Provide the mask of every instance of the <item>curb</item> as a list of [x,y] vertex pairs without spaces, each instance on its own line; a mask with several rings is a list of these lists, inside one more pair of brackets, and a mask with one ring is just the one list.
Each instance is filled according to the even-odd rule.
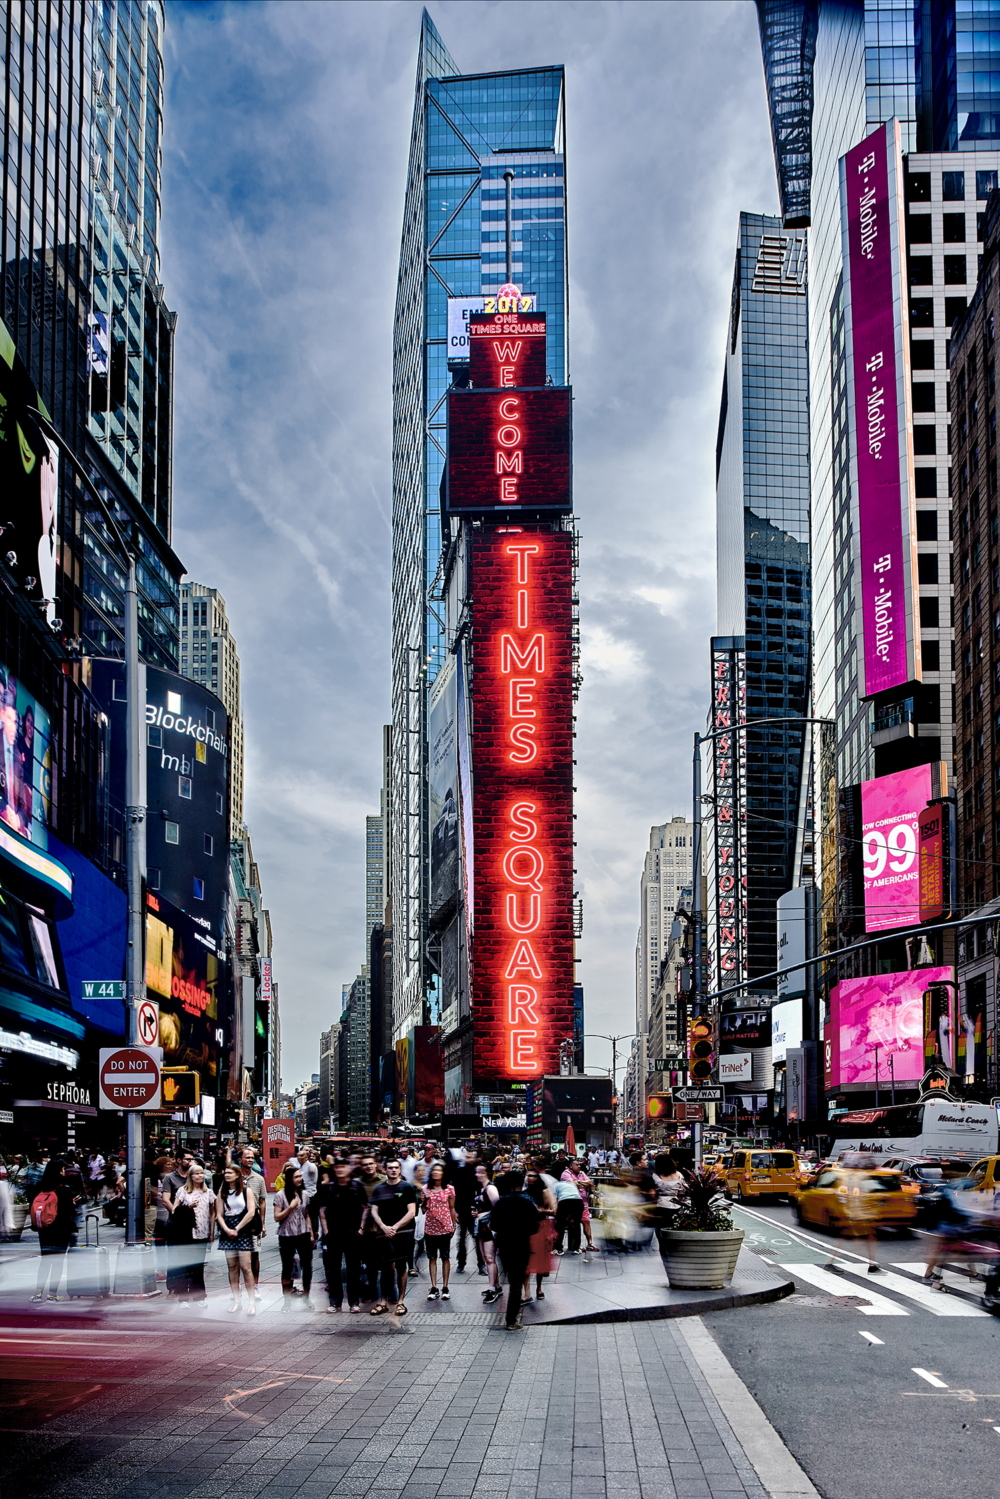
[[703,1297],[684,1302],[633,1308],[609,1308],[601,1311],[553,1319],[539,1325],[571,1325],[628,1322],[671,1319],[699,1316],[707,1313],[775,1302],[792,1294],[795,1289],[794,1279],[790,1276],[760,1290],[706,1292]]

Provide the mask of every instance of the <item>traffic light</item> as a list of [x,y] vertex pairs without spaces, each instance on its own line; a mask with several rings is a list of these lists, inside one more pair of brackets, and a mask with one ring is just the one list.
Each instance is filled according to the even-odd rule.
[[161,1081],[161,1100],[163,1108],[197,1107],[200,1103],[200,1074],[187,1070],[163,1070]]
[[711,1080],[715,1066],[715,1039],[713,1022],[708,1016],[702,1015],[690,1019],[688,1029],[688,1070],[692,1084],[707,1082]]
[[651,1094],[647,1101],[647,1111],[649,1120],[654,1121],[662,1119],[668,1116],[671,1099],[670,1095],[658,1094]]

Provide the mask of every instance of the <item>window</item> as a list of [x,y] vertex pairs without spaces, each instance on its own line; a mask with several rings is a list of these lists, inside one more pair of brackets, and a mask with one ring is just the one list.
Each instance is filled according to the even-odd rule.
[[938,557],[934,554],[920,554],[918,558],[918,579],[921,584],[936,584],[938,580]]
[[931,185],[929,172],[913,172],[907,174],[905,181],[906,198],[908,202],[931,202]]
[[930,339],[911,340],[911,367],[916,370],[933,370],[935,366],[934,340]]
[[191,799],[192,795],[192,786],[191,777],[184,775],[179,775],[178,780],[178,796],[184,799]]
[[922,663],[924,670],[936,672],[940,670],[940,643],[936,640],[921,641]]
[[214,852],[214,840],[213,836],[209,834],[204,834],[204,851],[206,855],[213,856]]
[[197,877],[193,877],[193,897],[197,900],[204,900],[205,896],[205,881]]
[[51,925],[42,911],[28,906],[26,910],[28,930],[34,957],[37,977],[43,982],[56,989],[64,988],[60,975]]
[[944,263],[944,280],[946,285],[965,285],[968,279],[966,257],[962,255],[946,255],[943,257]]
[[167,693],[167,712],[174,714],[179,714],[182,710],[182,699],[181,694],[169,691]]
[[976,197],[978,201],[985,201],[988,197],[990,191],[996,189],[998,182],[998,174],[996,170],[978,170],[976,174]]
[[220,793],[216,793],[216,810],[218,815],[223,815],[225,810],[224,801],[224,796]]
[[915,496],[920,499],[937,497],[937,470],[933,467],[922,467],[915,470]]
[[932,297],[913,297],[910,304],[910,319],[911,327],[921,327],[930,328],[934,326],[934,303]]
[[[916,512],[917,530],[917,541],[936,541],[938,536],[937,517],[937,512],[932,510],[920,510]],[[921,431],[926,429],[917,428],[916,431]]]
[[216,727],[216,717],[215,710],[210,709],[206,709],[206,721],[208,728],[214,732]]
[[964,316],[967,309],[967,299],[963,296],[960,297],[945,297],[945,324],[949,327]]
[[160,889],[161,877],[161,873],[160,869],[156,867],[148,866],[146,880],[147,888],[154,891]]
[[966,219],[964,213],[945,213],[943,217],[943,239],[945,243],[964,243],[966,239]]
[[[932,239],[932,222],[930,214],[921,214],[907,217],[907,244],[930,244]],[[957,214],[949,217],[959,217]]]
[[936,628],[939,623],[939,600],[935,597],[921,597],[919,602],[921,626],[925,628]]
[[151,747],[162,747],[162,732],[159,726],[147,726],[147,744]]
[[944,171],[942,175],[942,199],[947,202],[965,200],[965,171]]
[[913,382],[912,389],[913,412],[932,412],[936,411],[935,396],[935,384],[931,381],[924,382]]
[[933,261],[931,257],[926,255],[909,257],[909,281],[911,286],[918,285],[933,285]]
[[112,696],[113,700],[126,701],[127,697],[126,684],[124,678],[115,677],[112,682]]
[[930,424],[914,426],[914,451],[916,455],[923,456],[936,455],[936,427]]
[[165,823],[165,843],[173,845],[179,845],[179,841],[180,828],[178,823],[168,820]]

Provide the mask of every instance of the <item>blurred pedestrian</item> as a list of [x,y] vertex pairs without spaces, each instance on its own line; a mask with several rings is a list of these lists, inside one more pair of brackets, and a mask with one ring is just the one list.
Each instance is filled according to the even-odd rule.
[[35,1291],[31,1299],[40,1302],[46,1296],[48,1301],[57,1302],[63,1299],[58,1292],[68,1249],[75,1236],[78,1195],[67,1181],[64,1159],[54,1157],[46,1166],[29,1205],[29,1215],[32,1226],[38,1233],[41,1256]]
[[105,1159],[98,1150],[94,1149],[87,1158],[86,1169],[87,1187],[92,1199],[96,1204],[104,1179]]
[[499,1199],[499,1191],[494,1181],[492,1169],[483,1161],[476,1166],[477,1190],[473,1203],[473,1212],[475,1224],[476,1240],[482,1254],[488,1277],[488,1286],[482,1294],[484,1303],[490,1305],[500,1298],[499,1277],[496,1255],[496,1246],[491,1225],[492,1210]]
[[334,1162],[331,1172],[321,1184],[317,1197],[319,1204],[319,1222],[330,1312],[339,1312],[343,1306],[344,1288],[341,1265],[346,1265],[346,1288],[348,1303],[352,1313],[360,1313],[361,1289],[362,1224],[366,1209],[367,1201],[361,1186],[351,1179],[350,1160],[341,1159]]
[[568,1242],[569,1253],[577,1255],[581,1253],[581,1229],[584,1205],[580,1189],[569,1170],[564,1170],[553,1189],[556,1202],[556,1245],[553,1252],[562,1257],[564,1240]]
[[475,1237],[472,1207],[477,1188],[476,1167],[478,1163],[478,1154],[474,1145],[470,1144],[464,1153],[464,1160],[454,1164],[449,1174],[449,1179],[455,1190],[455,1201],[458,1220],[457,1267],[460,1274],[465,1270],[467,1258],[466,1243],[467,1237],[472,1240],[480,1273],[486,1274],[483,1257]]
[[172,1219],[176,1220],[180,1214],[188,1215],[189,1237],[175,1236],[175,1246],[179,1261],[177,1287],[177,1294],[182,1301],[195,1301],[203,1304],[207,1299],[205,1284],[205,1268],[206,1252],[213,1235],[216,1194],[207,1179],[204,1165],[198,1161],[189,1168],[185,1184],[174,1196]]
[[185,1257],[177,1252],[181,1245],[178,1235],[187,1230],[180,1226],[187,1223],[183,1217],[175,1225],[173,1217],[174,1199],[186,1184],[188,1173],[197,1160],[192,1149],[185,1148],[172,1168],[163,1175],[160,1182],[160,1196],[164,1211],[163,1234],[166,1264],[166,1289],[168,1295],[179,1295],[181,1285],[186,1284]]
[[498,1184],[499,1199],[491,1211],[491,1229],[508,1283],[508,1291],[505,1322],[508,1331],[521,1331],[520,1311],[532,1237],[539,1227],[540,1215],[533,1201],[521,1193],[524,1179],[521,1173],[509,1172],[504,1175]]
[[[363,1270],[366,1292],[362,1299],[377,1301],[381,1262],[381,1249],[373,1220],[366,1217],[362,1244]],[[366,1206],[370,1201],[375,1189],[385,1181],[385,1177],[379,1169],[373,1152],[364,1152],[359,1158],[354,1178],[365,1195]]]
[[540,1215],[540,1222],[529,1243],[529,1257],[524,1281],[523,1301],[530,1301],[530,1277],[535,1276],[535,1299],[546,1299],[541,1282],[552,1272],[552,1253],[556,1205],[554,1193],[538,1170],[532,1164],[526,1172],[523,1192],[535,1205]]
[[258,1203],[253,1189],[244,1182],[240,1167],[230,1163],[224,1170],[222,1185],[215,1204],[217,1225],[219,1230],[219,1249],[226,1254],[229,1281],[234,1301],[227,1311],[235,1313],[241,1310],[240,1276],[247,1291],[249,1315],[256,1315],[256,1279],[252,1266],[254,1243],[252,1228],[258,1212]]
[[[451,1242],[458,1220],[455,1205],[455,1188],[445,1180],[445,1168],[443,1162],[435,1162],[430,1169],[428,1180],[422,1189],[422,1203],[425,1215],[424,1228],[424,1243],[428,1261],[430,1282],[427,1300],[450,1300],[449,1284],[451,1264]],[[437,1282],[439,1257],[441,1264],[442,1289],[439,1291]]]
[[412,1185],[403,1181],[399,1159],[391,1158],[385,1161],[385,1179],[372,1191],[366,1212],[373,1223],[380,1254],[380,1298],[371,1311],[371,1315],[381,1315],[388,1311],[390,1301],[396,1297],[396,1315],[406,1315],[405,1296],[414,1222],[417,1205],[417,1191]]
[[251,1268],[255,1284],[259,1284],[260,1270],[260,1246],[262,1238],[266,1236],[266,1216],[267,1210],[266,1185],[263,1177],[258,1170],[254,1150],[249,1146],[245,1146],[240,1153],[239,1166],[241,1178],[244,1188],[252,1192],[257,1206],[257,1210],[252,1231],[253,1243],[251,1251]]
[[281,1278],[284,1312],[291,1311],[293,1303],[295,1259],[298,1258],[306,1307],[311,1308],[312,1263],[315,1235],[308,1209],[308,1200],[303,1168],[286,1165],[283,1174],[283,1187],[275,1194],[272,1205],[274,1218],[277,1225],[278,1245],[281,1262]]

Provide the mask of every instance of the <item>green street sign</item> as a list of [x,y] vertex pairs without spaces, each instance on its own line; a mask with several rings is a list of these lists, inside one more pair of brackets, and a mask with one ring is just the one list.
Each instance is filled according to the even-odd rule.
[[104,999],[125,1000],[125,981],[120,979],[115,981],[82,981],[82,999]]

